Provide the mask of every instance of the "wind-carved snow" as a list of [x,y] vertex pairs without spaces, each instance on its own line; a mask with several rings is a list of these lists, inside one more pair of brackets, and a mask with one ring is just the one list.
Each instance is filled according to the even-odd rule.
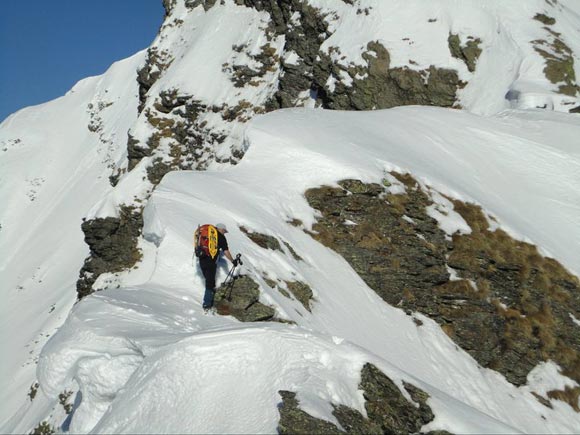
[[[245,134],[249,150],[241,164],[227,171],[169,173],[155,191],[144,211],[144,262],[121,278],[121,288],[105,290],[90,296],[75,307],[65,325],[46,345],[39,364],[39,381],[50,398],[72,383],[82,398],[71,419],[71,432],[275,432],[278,418],[279,389],[296,391],[303,409],[317,417],[335,422],[330,404],[344,404],[364,412],[358,384],[362,363],[372,361],[399,385],[403,379],[430,393],[429,405],[437,416],[424,430],[445,429],[455,433],[570,432],[580,425],[580,416],[562,402],[548,409],[533,396],[570,381],[544,364],[531,373],[528,386],[516,388],[495,371],[480,368],[472,358],[453,343],[434,321],[418,314],[411,316],[384,303],[337,254],[313,240],[306,232],[287,223],[298,218],[310,229],[317,213],[309,207],[302,193],[308,188],[351,178],[389,184],[384,168],[411,172],[428,187],[450,197],[479,202],[503,225],[534,240],[571,268],[578,267],[575,253],[580,245],[580,232],[573,218],[579,194],[574,178],[580,165],[574,146],[580,127],[571,123],[574,115],[544,114],[541,129],[535,114],[512,112],[491,119],[451,110],[415,107],[363,113],[292,110],[276,112],[255,120]],[[204,284],[191,250],[191,234],[198,224],[219,219],[228,225],[230,249],[245,256],[242,271],[260,283],[262,301],[276,307],[278,317],[295,322],[296,326],[272,323],[245,325],[228,316],[204,316],[201,309]],[[316,295],[311,313],[266,284],[264,277],[280,281],[299,280],[308,284]],[[286,253],[259,248],[238,227],[261,229],[290,245],[303,260],[299,262]],[[106,389],[100,380],[113,370],[120,373]],[[227,264],[220,263],[218,283],[227,275]],[[522,149],[526,149],[526,165],[522,165]],[[91,370],[79,371],[91,361]]]

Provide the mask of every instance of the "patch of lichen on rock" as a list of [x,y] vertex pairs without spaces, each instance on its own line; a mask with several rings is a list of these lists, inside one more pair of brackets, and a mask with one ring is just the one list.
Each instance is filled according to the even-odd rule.
[[[472,234],[456,234],[448,241],[436,221],[428,215],[427,208],[433,204],[428,192],[424,191],[410,175],[393,174],[405,185],[406,193],[391,195],[379,184],[365,184],[355,180],[345,180],[339,183],[340,187],[323,187],[309,190],[304,194],[311,206],[319,211],[321,216],[313,228],[313,237],[342,255],[367,284],[387,302],[410,312],[417,311],[434,319],[457,344],[469,353],[483,366],[497,370],[515,385],[525,384],[528,373],[542,361],[553,360],[561,367],[563,374],[580,382],[580,337],[570,314],[580,319],[580,285],[577,279],[555,260],[541,256],[535,246],[515,240],[502,230],[491,231],[486,217],[478,206],[453,200],[454,208],[472,228]],[[460,280],[450,280],[447,266],[455,268]]]
[[367,363],[362,369],[359,387],[363,392],[367,417],[363,416],[359,411],[343,405],[333,405],[333,413],[343,430],[332,423],[312,416],[301,410],[295,393],[288,391],[279,391],[283,401],[279,409],[280,417],[278,432],[282,434],[297,433],[328,433],[332,434],[345,433],[419,433],[422,427],[434,419],[434,414],[427,404],[428,394],[411,384],[404,382],[404,388],[411,398],[412,402],[408,400],[394,382],[383,373],[374,365]]

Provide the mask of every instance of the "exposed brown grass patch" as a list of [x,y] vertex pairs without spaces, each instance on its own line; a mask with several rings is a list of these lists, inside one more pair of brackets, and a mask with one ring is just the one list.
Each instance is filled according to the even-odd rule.
[[580,387],[576,387],[572,388],[566,385],[565,390],[553,390],[547,393],[549,398],[559,400],[569,404],[576,412],[580,412],[579,400],[580,394]]
[[[504,349],[520,352],[525,348],[529,349],[530,361],[555,360],[563,369],[563,374],[580,382],[580,348],[574,337],[576,332],[567,317],[569,312],[577,312],[577,304],[571,294],[572,289],[578,290],[580,283],[577,277],[571,274],[559,263],[553,259],[543,257],[534,245],[512,239],[506,232],[501,230],[489,231],[485,217],[479,206],[454,201],[454,207],[473,229],[472,234],[453,236],[453,250],[449,258],[449,264],[458,269],[460,275],[478,279],[478,288],[488,287],[486,293],[494,295],[493,303],[505,326],[503,330],[502,341]],[[508,307],[501,306],[499,296]]]

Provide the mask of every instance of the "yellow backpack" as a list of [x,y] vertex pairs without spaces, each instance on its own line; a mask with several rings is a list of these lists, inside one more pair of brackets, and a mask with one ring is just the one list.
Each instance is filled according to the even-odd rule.
[[218,230],[214,225],[207,224],[198,227],[194,234],[194,239],[195,255],[198,257],[208,257],[213,260],[217,257],[218,251]]

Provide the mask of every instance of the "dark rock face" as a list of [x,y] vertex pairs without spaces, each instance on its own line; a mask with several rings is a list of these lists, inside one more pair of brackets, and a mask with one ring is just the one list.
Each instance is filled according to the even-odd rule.
[[[387,195],[384,188],[376,183],[367,185],[355,180],[348,180],[340,183],[343,189],[325,188],[307,191],[306,198],[312,207],[322,212],[324,217],[313,229],[318,232],[315,238],[340,253],[353,267],[371,288],[390,304],[396,306],[403,300],[410,298],[410,292],[420,292],[425,295],[430,294],[432,288],[448,281],[449,277],[445,264],[445,258],[448,248],[444,233],[438,227],[437,222],[426,214],[425,207],[431,204],[427,195],[420,189],[408,189],[410,196]],[[404,214],[416,222],[416,226],[403,219]],[[358,225],[347,225],[344,221],[353,221]],[[425,239],[419,238],[416,234],[421,234]]]
[[216,290],[215,299],[215,304],[218,314],[225,315],[231,315],[241,321],[244,322],[267,321],[273,318],[275,314],[274,309],[259,302],[259,297],[260,293],[258,284],[248,276],[239,276],[234,280],[233,287],[223,286],[223,285]]
[[132,170],[138,163],[141,159],[150,155],[152,151],[148,148],[139,147],[139,142],[128,132],[127,148],[128,154],[128,170]]
[[110,272],[117,272],[135,265],[142,258],[137,246],[138,239],[143,225],[141,210],[130,207],[122,207],[119,218],[108,217],[84,221],[81,227],[85,235],[85,242],[90,246],[90,256],[86,259],[79,276],[77,283],[77,293],[79,299],[93,292],[92,286],[100,274]]
[[429,396],[425,392],[410,384],[404,382],[404,386],[415,403],[408,402],[394,382],[373,365],[366,363],[362,370],[360,387],[366,401],[365,406],[368,418],[364,417],[360,412],[342,405],[334,407],[333,413],[344,430],[340,430],[332,423],[312,417],[300,409],[295,393],[287,391],[279,391],[282,398],[282,404],[279,409],[280,417],[278,432],[282,434],[297,433],[378,433],[388,434],[411,433],[419,433],[422,426],[433,420],[434,415],[426,402]]
[[[433,202],[411,177],[394,174],[406,185],[406,193],[399,195],[386,194],[382,186],[351,180],[340,182],[341,188],[324,187],[307,191],[306,197],[310,204],[321,212],[322,217],[314,227],[313,237],[342,255],[369,286],[391,305],[399,306],[409,312],[418,311],[434,319],[455,342],[470,354],[483,366],[497,370],[515,385],[525,384],[527,375],[538,363],[551,359],[562,367],[562,373],[576,381],[580,380],[580,337],[570,314],[580,319],[580,281],[554,260],[542,257],[535,246],[514,240],[501,230],[490,231],[487,219],[478,206],[454,201],[454,208],[472,228],[472,233],[467,235],[456,234],[449,241],[425,209]],[[455,270],[460,279],[450,280],[447,265]],[[357,224],[344,224],[348,220]]]

